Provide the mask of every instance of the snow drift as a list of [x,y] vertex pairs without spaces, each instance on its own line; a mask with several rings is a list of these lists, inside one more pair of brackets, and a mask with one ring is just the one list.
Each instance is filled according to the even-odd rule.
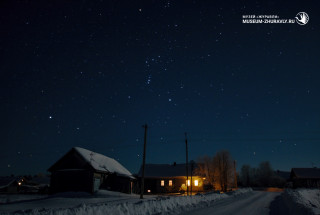
[[283,193],[283,197],[285,202],[290,210],[290,214],[294,215],[307,214],[313,215],[316,214],[320,214],[320,190],[318,189],[304,189],[300,189],[292,190],[294,189],[288,189]]
[[89,214],[100,215],[110,214],[115,215],[137,215],[143,214],[147,215],[156,214],[177,214],[186,211],[209,206],[213,202],[221,199],[232,198],[248,193],[252,191],[251,189],[240,189],[229,194],[221,194],[213,193],[201,194],[193,196],[184,196],[176,197],[160,196],[152,198],[140,200],[141,199],[129,199],[125,200],[113,201],[103,203],[91,204],[86,204],[85,201],[79,206],[71,208],[43,208],[40,204],[38,208],[30,210],[22,210],[11,213],[3,213],[6,214],[15,214],[34,215],[38,214],[49,215],[75,215],[73,214],[82,215],[91,215]]

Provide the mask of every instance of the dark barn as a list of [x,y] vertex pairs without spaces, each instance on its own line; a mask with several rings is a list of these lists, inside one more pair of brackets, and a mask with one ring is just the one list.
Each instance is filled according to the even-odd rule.
[[52,193],[72,191],[80,192],[78,191],[93,193],[99,189],[105,189],[113,191],[117,191],[127,193],[131,193],[132,189],[132,184],[135,179],[129,171],[118,162],[115,160],[106,156],[78,147],[74,147],[68,152],[52,166],[48,170],[51,174],[50,188]]
[[320,168],[292,168],[290,178],[291,182],[292,181],[294,189],[295,188],[301,187],[312,188],[320,188]]

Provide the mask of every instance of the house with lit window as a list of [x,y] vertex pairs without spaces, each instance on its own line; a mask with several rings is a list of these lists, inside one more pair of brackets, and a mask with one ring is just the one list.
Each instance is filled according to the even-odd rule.
[[320,188],[320,168],[292,168],[290,176],[290,180],[293,184],[293,187],[296,188],[300,187],[311,188]]
[[5,177],[0,177],[0,193],[19,193],[20,191],[21,186],[25,183],[25,178],[23,177],[17,176],[19,177],[12,176],[9,176]]
[[50,189],[52,193],[72,191],[80,192],[78,191],[93,193],[98,190],[103,189],[128,193],[132,193],[133,182],[135,179],[129,171],[117,161],[112,158],[106,156],[80,147],[74,147],[47,170],[51,172]]
[[[175,163],[171,164],[145,164],[144,187],[144,193],[156,194],[157,193],[178,193],[178,192],[182,193],[186,191],[188,184],[189,189],[189,193],[192,189],[192,192],[199,192],[203,191],[203,182],[204,178],[201,177],[194,174],[196,167],[195,163],[188,165],[188,180],[187,182],[186,168],[186,164],[178,164]],[[142,169],[141,167],[138,174],[139,182],[142,176]]]

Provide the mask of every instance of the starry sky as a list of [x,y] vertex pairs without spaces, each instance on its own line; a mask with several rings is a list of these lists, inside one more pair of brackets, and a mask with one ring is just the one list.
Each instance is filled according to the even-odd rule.
[[[0,48],[1,104],[0,108],[1,126],[0,175],[45,173],[50,166],[74,146],[83,147],[114,158],[135,174],[142,163],[144,124],[148,123],[147,152],[146,163],[185,163],[184,131],[188,133],[189,153],[190,160],[197,160],[198,156],[213,155],[222,148],[229,151],[238,164],[238,170],[244,163],[255,167],[262,161],[269,161],[274,169],[289,170],[293,167],[305,167],[320,166],[320,70],[320,27],[320,2],[315,0],[307,1],[189,1],[158,0],[142,1],[120,1],[116,0],[102,1],[4,1],[0,2]],[[294,19],[297,13],[305,11],[311,18],[306,25],[290,24],[242,24],[242,15],[277,15],[281,18]]]

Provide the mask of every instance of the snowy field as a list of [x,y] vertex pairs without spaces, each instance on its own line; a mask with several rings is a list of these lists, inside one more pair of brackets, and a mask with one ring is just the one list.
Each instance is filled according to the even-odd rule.
[[294,189],[296,190],[287,189],[283,195],[285,199],[286,202],[292,210],[290,211],[292,215],[301,214],[314,214],[319,215],[320,213],[320,189]]
[[[39,195],[31,194],[33,195],[23,194],[25,195],[17,194],[12,194],[8,195],[4,194],[0,194],[0,204],[5,204],[10,203],[22,201],[29,201],[37,199],[42,199],[48,197],[45,195]],[[0,206],[1,208],[1,205]]]
[[206,207],[219,200],[233,198],[251,193],[252,189],[240,189],[228,194],[221,194],[213,193],[201,194],[193,196],[145,196],[146,198],[142,200],[139,199],[139,195],[130,195],[107,191],[99,191],[96,195],[91,195],[83,193],[66,193],[43,198],[44,199],[24,200],[18,199],[16,203],[12,197],[9,203],[4,204],[0,204],[0,214],[23,214],[27,215],[31,214],[70,215],[74,214],[81,215],[88,215],[93,214],[97,215],[108,214],[117,215],[160,214],[177,214],[182,212]]

